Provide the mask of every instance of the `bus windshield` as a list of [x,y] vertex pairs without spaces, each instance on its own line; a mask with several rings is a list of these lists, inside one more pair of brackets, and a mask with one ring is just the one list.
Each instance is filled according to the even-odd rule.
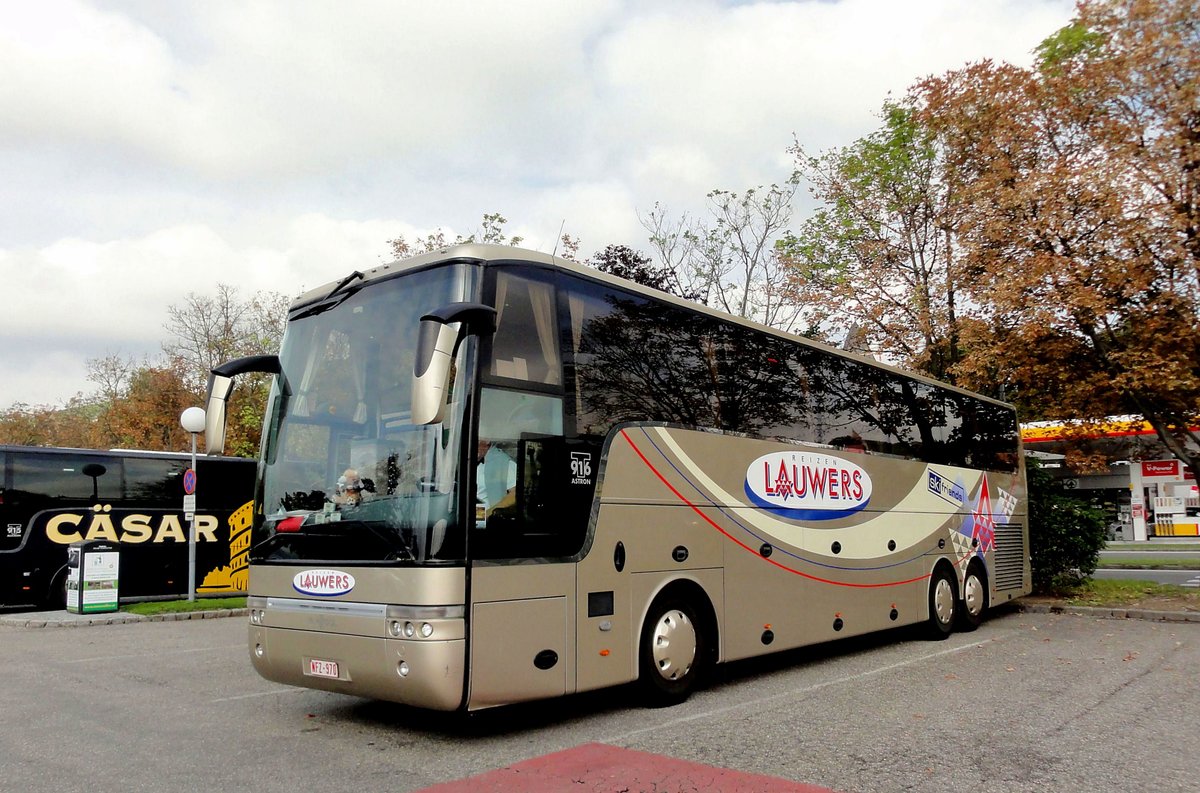
[[263,518],[254,526],[251,550],[252,562],[320,562],[405,563],[460,560],[464,555],[464,539],[456,486],[461,454],[462,417],[466,392],[463,360],[456,361],[444,423],[415,427],[411,421],[411,382],[421,315],[468,295],[472,267],[458,264],[407,274],[352,291],[326,311],[299,311],[288,325],[280,353],[282,368],[269,400],[262,478]]

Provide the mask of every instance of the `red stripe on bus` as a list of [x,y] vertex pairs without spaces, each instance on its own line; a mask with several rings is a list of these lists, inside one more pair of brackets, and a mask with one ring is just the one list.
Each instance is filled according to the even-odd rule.
[[[621,434],[642,461],[669,490],[682,502],[689,507],[706,522],[731,541],[764,561],[781,569],[817,582],[833,585],[856,588],[879,588],[904,585],[930,578],[931,573],[905,580],[881,583],[854,583],[823,578],[791,568],[772,559],[764,557],[757,551],[736,538],[711,519],[677,490],[649,460],[627,434],[625,430],[621,430]],[[955,566],[961,563],[956,561]]]

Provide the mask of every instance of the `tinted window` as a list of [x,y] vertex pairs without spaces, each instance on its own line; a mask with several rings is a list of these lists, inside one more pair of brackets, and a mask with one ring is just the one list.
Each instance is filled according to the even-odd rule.
[[602,435],[619,422],[648,420],[722,429],[756,436],[818,443],[840,449],[891,455],[937,463],[1012,470],[1016,457],[1016,422],[1011,410],[926,384],[886,369],[799,342],[599,285],[570,281],[565,291],[567,320],[563,335],[570,353],[568,386],[578,435]]
[[183,494],[182,475],[187,466],[185,462],[181,460],[126,458],[124,462],[126,497],[139,500],[158,499],[175,499],[182,500]]
[[625,421],[650,419],[703,427],[721,427],[719,343],[718,322],[706,316],[690,314],[677,308],[599,286],[572,283],[567,295],[569,315],[568,330],[574,361],[572,372],[576,430],[580,435],[605,434],[612,425]]
[[716,395],[723,429],[769,437],[814,439],[819,401],[811,391],[813,362],[807,360],[810,350],[778,337],[761,335],[748,328],[723,323],[720,330],[721,361],[719,388]]
[[948,436],[950,454],[957,464],[972,467],[1006,471],[1016,471],[1018,465],[1019,433],[1014,411],[1007,408],[959,394],[947,394],[947,413],[953,428]]
[[34,455],[14,453],[12,457],[12,489],[24,495],[52,499],[90,500],[94,498],[101,501],[119,499],[121,494],[121,471],[120,460],[82,455]]

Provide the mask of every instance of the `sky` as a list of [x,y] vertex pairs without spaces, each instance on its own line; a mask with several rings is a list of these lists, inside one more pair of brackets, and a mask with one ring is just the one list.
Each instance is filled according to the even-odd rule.
[[[794,141],[813,154],[850,144],[878,128],[880,107],[922,78],[988,58],[1028,66],[1038,43],[1071,20],[1071,0],[821,0],[750,2],[743,0],[339,0],[179,0],[0,0],[0,277],[5,297],[0,314],[0,411],[17,404],[56,405],[96,389],[86,379],[86,361],[112,355],[153,361],[161,352],[168,307],[229,284],[246,297],[263,290],[292,295],[389,260],[389,240],[444,229],[449,237],[478,231],[484,213],[500,212],[526,247],[552,251],[561,230],[579,239],[584,258],[612,243],[649,251],[642,216],[658,202],[672,215],[706,216],[706,193],[780,183],[792,174]],[[794,227],[811,208],[802,190],[796,200]]]

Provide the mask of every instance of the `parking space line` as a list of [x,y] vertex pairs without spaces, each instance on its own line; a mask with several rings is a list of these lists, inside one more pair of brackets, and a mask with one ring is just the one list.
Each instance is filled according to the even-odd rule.
[[309,689],[293,687],[288,686],[276,690],[219,698],[209,701],[213,703],[222,703],[274,695],[290,694],[309,693]]
[[922,655],[863,672],[819,682],[806,687],[708,710],[630,731],[597,739],[606,743],[618,743],[649,732],[654,732],[699,720],[705,720],[745,708],[758,708],[769,702],[802,696],[825,688],[861,680],[943,656],[955,654],[1014,637],[1020,634],[1021,630],[1014,630],[983,640]]
[[102,661],[135,659],[150,656],[163,656],[181,654],[190,654],[241,648],[245,647],[245,642],[239,644],[189,649],[168,650],[150,653],[141,653],[69,659],[61,662],[66,664],[92,663]]

